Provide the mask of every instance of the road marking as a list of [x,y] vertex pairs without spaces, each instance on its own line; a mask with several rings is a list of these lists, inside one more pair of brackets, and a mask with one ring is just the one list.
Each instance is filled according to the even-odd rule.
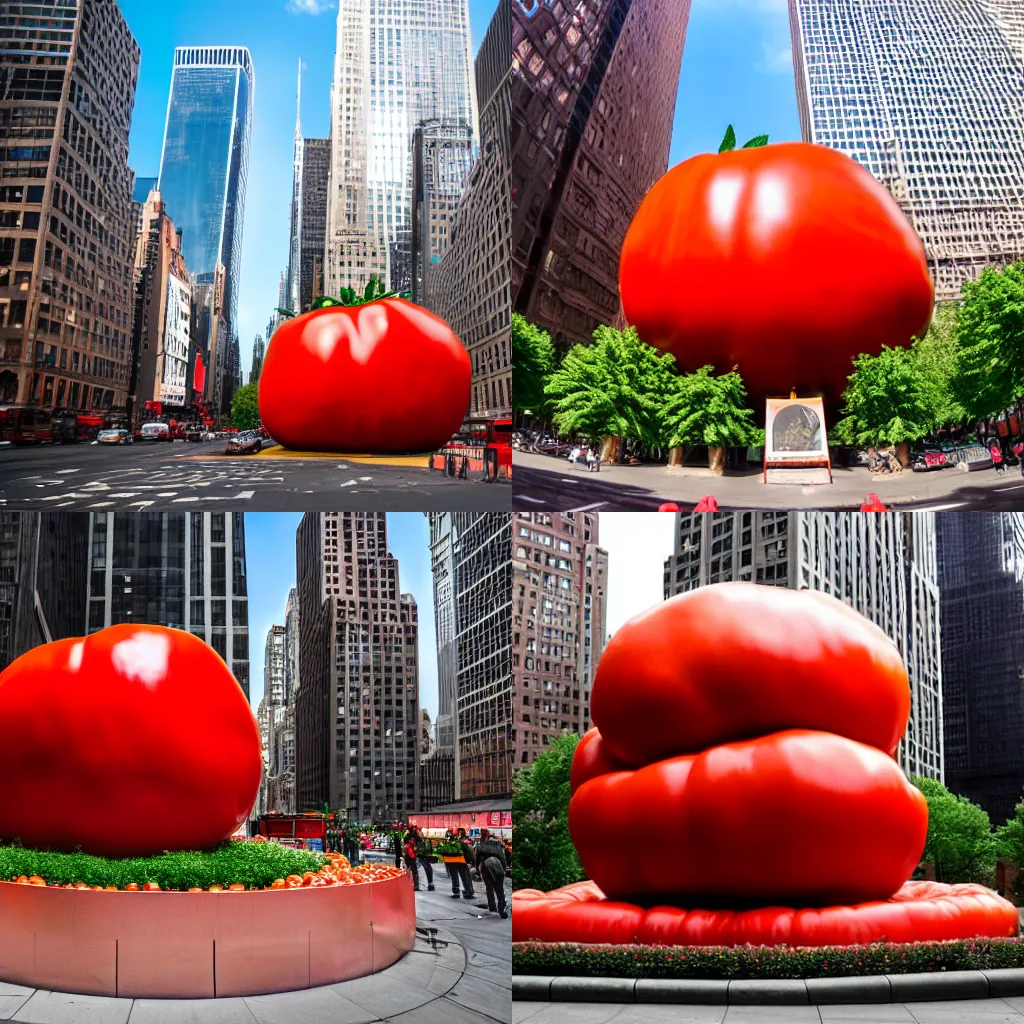
[[59,474],[70,474],[80,472],[80,468],[66,468],[55,471]]
[[936,512],[959,508],[963,507],[969,503],[966,502],[953,503],[931,506],[920,506],[912,509],[913,512]]
[[251,490],[249,491],[243,491],[236,495],[236,500],[249,500],[254,496],[255,492]]
[[154,504],[154,501],[141,501],[132,503],[127,507],[135,507],[140,509],[148,507]]
[[86,507],[93,508],[101,508],[108,507],[114,504],[113,500],[101,502],[93,503]]
[[137,491],[133,492],[124,492],[114,493],[109,495],[110,498],[125,498],[136,497],[140,492]]
[[600,508],[607,504],[607,502],[603,501],[590,504],[589,505],[569,510],[575,512],[584,512]]
[[372,477],[366,476],[368,477],[362,477],[358,478],[360,482],[372,482]]
[[537,504],[545,505],[545,500],[536,498],[524,494],[520,494],[516,496],[519,500],[523,500]]
[[53,507],[60,508],[72,506],[76,503],[72,501],[64,502],[59,504]]
[[110,490],[110,485],[100,481],[96,480],[82,486],[82,489],[103,490]]
[[195,496],[191,497],[180,498],[174,499],[173,503],[184,503],[195,502],[199,501],[199,497]]
[[357,482],[356,480],[348,480],[339,485],[342,488],[351,486],[355,486]]
[[175,492],[160,492],[155,496],[160,498],[169,497],[173,497],[177,494],[176,490]]
[[84,499],[94,497],[96,496],[94,494],[84,493],[70,493],[57,496],[46,496],[41,500],[50,501],[59,501],[69,499]]

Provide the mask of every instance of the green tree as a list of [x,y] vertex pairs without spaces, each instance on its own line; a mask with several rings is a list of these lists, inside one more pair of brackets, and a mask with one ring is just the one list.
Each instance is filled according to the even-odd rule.
[[928,834],[923,859],[934,864],[937,881],[949,883],[980,882],[988,884],[992,879],[997,846],[988,814],[981,808],[963,796],[956,796],[935,780],[917,777],[912,780],[925,797],[928,805]]
[[630,438],[651,446],[661,444],[664,436],[663,403],[672,388],[674,360],[671,355],[664,355],[640,340],[634,327],[621,332],[607,325],[595,329],[593,344],[573,346],[547,381],[544,392],[553,403],[555,422],[561,432],[579,434],[589,439],[610,438]]
[[1002,270],[991,268],[984,271],[976,282],[964,284],[957,320],[960,353],[952,391],[971,419],[986,418],[1009,408],[1024,397],[1024,262],[1018,262]]
[[922,375],[922,393],[926,397],[931,423],[937,427],[959,424],[968,418],[967,412],[957,398],[953,389],[960,358],[960,348],[957,323],[957,306],[953,303],[944,303],[937,308],[924,338],[915,339],[911,347],[913,362]]
[[719,376],[714,376],[714,368],[708,365],[695,372],[676,377],[674,389],[664,408],[665,424],[670,437],[668,443],[671,447],[680,446],[706,445],[710,449],[720,449],[730,446],[755,444],[764,434],[758,432],[754,422],[753,411],[746,406],[746,393],[742,378],[737,369]]
[[513,405],[516,410],[541,414],[547,401],[544,391],[545,381],[554,368],[555,350],[549,334],[531,323],[518,313],[512,313],[512,326]]
[[910,349],[898,347],[884,347],[878,356],[861,355],[854,362],[854,370],[844,395],[846,416],[836,424],[833,433],[837,439],[857,446],[895,444],[919,439],[932,428],[931,409],[925,377]]
[[260,419],[258,405],[258,383],[254,383],[243,385],[233,396],[231,408],[231,418],[233,423],[240,430],[253,430],[259,425]]
[[1016,804],[1014,816],[996,830],[996,842],[999,855],[1003,858],[1021,869],[1011,885],[1012,894],[1020,901],[1024,898],[1024,802]]
[[516,773],[513,780],[513,799],[512,804],[514,828],[513,859],[514,888],[536,888],[546,891],[581,880],[586,877],[569,833],[568,814],[570,795],[570,773],[574,753],[580,738],[577,734],[566,733],[554,740],[549,750],[540,755],[531,766]]

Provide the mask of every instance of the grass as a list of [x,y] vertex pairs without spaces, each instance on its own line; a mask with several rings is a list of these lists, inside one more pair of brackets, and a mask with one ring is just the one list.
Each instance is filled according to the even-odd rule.
[[796,948],[784,946],[690,947],[525,942],[513,944],[513,974],[529,975],[647,978],[757,979],[812,978],[1011,968],[1024,967],[1024,944],[1018,939],[978,939],[906,944],[884,943],[844,947]]
[[210,851],[169,852],[157,856],[110,859],[77,852],[67,853],[40,851],[14,846],[0,846],[0,879],[9,881],[19,876],[38,875],[49,883],[62,884],[83,882],[91,886],[117,886],[120,890],[130,883],[157,882],[162,889],[176,890],[242,883],[248,888],[267,888],[275,879],[320,869],[328,860],[317,853],[287,848],[275,843],[260,843],[228,840]]

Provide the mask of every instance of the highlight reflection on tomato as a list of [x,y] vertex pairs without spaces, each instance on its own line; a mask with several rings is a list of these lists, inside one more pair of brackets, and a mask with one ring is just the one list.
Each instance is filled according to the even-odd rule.
[[866,169],[835,149],[804,143],[785,143],[696,156],[671,169],[653,187],[640,205],[624,241],[619,262],[620,293],[625,316],[645,341],[674,355],[682,371],[692,372],[709,363],[721,374],[738,366],[755,409],[767,395],[821,394],[834,403],[845,389],[853,358],[861,353],[878,355],[883,345],[906,346],[926,330],[932,314],[934,292],[922,243],[890,194]]
[[264,425],[274,439],[290,449],[361,453],[402,453],[431,451],[445,444],[459,428],[469,406],[471,371],[470,357],[447,323],[421,307],[396,296],[353,306],[330,305],[283,322],[271,339],[259,379],[259,410]]
[[260,732],[244,693],[221,658],[200,639],[184,631],[151,625],[114,625],[89,636],[47,643],[20,656],[0,674],[0,826],[0,837],[40,849],[75,850],[112,857],[157,854],[165,850],[203,849],[229,836],[247,817],[258,792],[262,768]]

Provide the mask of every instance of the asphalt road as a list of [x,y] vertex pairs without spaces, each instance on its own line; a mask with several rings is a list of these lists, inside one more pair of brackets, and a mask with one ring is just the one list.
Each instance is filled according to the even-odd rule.
[[0,509],[134,509],[241,508],[250,511],[367,510],[410,511],[508,511],[512,502],[510,483],[452,479],[426,469],[426,457],[404,460],[346,461],[346,456],[279,458],[280,449],[266,449],[259,455],[224,455],[224,441],[196,443],[176,442],[113,446],[90,444],[0,447]]
[[1024,511],[1024,480],[1015,469],[1001,477],[992,470],[966,474],[950,469],[927,474],[906,473],[901,477],[879,481],[863,470],[836,470],[835,484],[811,487],[761,484],[760,473],[716,478],[670,476],[662,467],[641,467],[639,472],[618,467],[596,474],[569,469],[563,460],[515,454],[514,510],[603,511],[655,511],[664,502],[676,502],[684,510],[691,509],[703,495],[714,495],[721,511],[751,508],[802,508],[828,510],[857,510],[871,491],[877,492],[888,507],[901,510]]

